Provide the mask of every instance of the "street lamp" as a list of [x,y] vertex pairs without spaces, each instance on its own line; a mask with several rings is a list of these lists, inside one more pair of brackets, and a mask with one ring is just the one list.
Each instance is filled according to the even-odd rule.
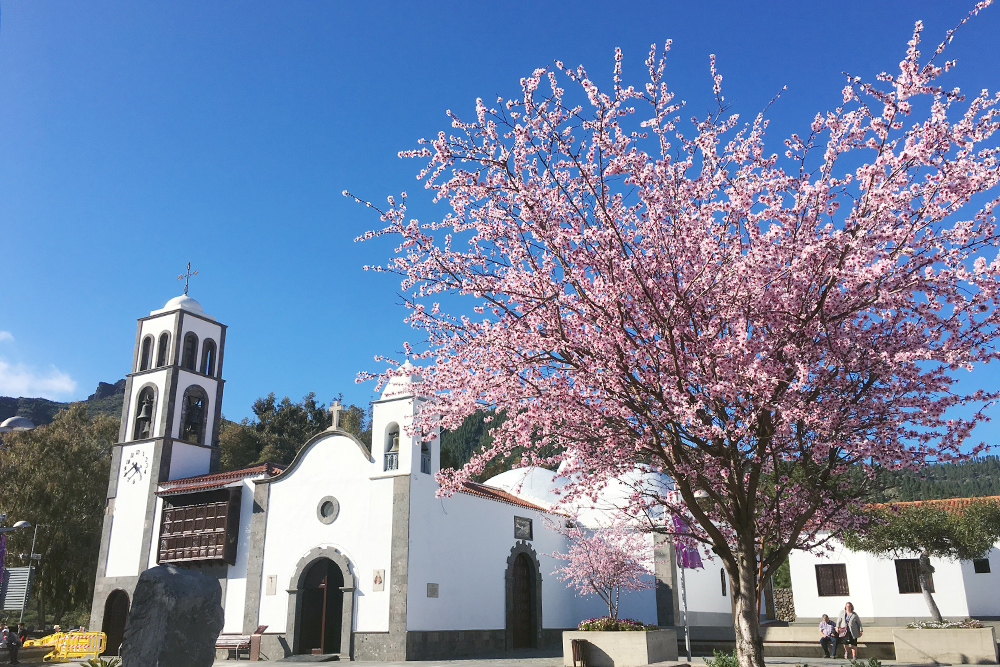
[[6,533],[20,528],[29,528],[33,526],[27,521],[18,521],[13,525],[5,528],[2,524],[6,522],[7,516],[6,514],[0,514],[0,534]]

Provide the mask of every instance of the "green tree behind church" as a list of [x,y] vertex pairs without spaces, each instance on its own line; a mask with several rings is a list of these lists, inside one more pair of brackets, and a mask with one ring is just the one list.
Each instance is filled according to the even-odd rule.
[[[316,402],[315,393],[311,392],[298,402],[292,402],[287,396],[278,401],[273,391],[265,397],[257,398],[252,407],[254,418],[235,422],[224,421],[220,432],[220,470],[229,470],[268,461],[276,463],[290,463],[298,451],[308,439],[329,427],[333,421],[327,406]],[[340,416],[340,426],[371,447],[371,424],[370,411],[355,405],[349,405],[344,408]],[[342,395],[338,395],[336,400],[342,400]]]
[[[26,520],[39,527],[34,552],[40,554],[28,622],[33,624],[56,623],[67,625],[87,624],[98,557],[113,443],[117,442],[119,419],[105,415],[90,416],[82,402],[58,413],[52,422],[31,431],[4,435],[5,450],[0,453],[0,513],[6,513],[15,521]],[[9,532],[7,566],[27,565],[19,556],[30,551],[33,529]],[[17,620],[18,612],[8,612],[7,620]]]

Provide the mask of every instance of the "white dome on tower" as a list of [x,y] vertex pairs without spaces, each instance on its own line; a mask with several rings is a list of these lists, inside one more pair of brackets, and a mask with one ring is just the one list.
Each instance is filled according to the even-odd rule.
[[183,294],[169,300],[164,307],[158,310],[151,311],[150,315],[156,315],[177,310],[183,310],[194,313],[206,318],[214,320],[215,318],[205,313],[200,303],[190,296]]
[[398,398],[404,396],[409,396],[413,394],[411,383],[417,383],[421,381],[422,377],[419,373],[419,368],[411,364],[408,359],[398,369],[398,374],[393,376],[386,384],[381,395],[382,399]]

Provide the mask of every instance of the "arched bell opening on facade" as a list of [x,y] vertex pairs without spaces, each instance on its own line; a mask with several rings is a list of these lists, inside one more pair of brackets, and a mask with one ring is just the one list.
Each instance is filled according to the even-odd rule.
[[124,590],[116,589],[109,594],[105,604],[101,631],[107,635],[106,648],[102,655],[116,656],[120,654],[120,649],[124,635],[125,626],[130,606],[129,596]]
[[341,653],[344,593],[344,577],[339,565],[327,558],[319,558],[310,565],[305,573],[300,591],[301,601],[297,623],[297,645],[295,652],[299,654],[310,654],[317,648],[321,654]]
[[138,370],[141,371],[149,370],[152,362],[153,344],[153,336],[147,336],[143,338],[141,349],[140,362]]
[[145,387],[140,392],[137,398],[135,419],[133,433],[133,440],[142,440],[152,437],[152,429],[155,400],[155,390],[151,387]]
[[193,385],[185,391],[182,403],[182,417],[180,439],[186,442],[197,444],[205,444],[206,425],[208,410],[208,397],[203,388]]
[[167,365],[169,356],[170,333],[164,331],[159,338],[157,351],[156,364],[157,368],[162,367]]
[[196,371],[196,365],[198,346],[198,337],[194,332],[189,332],[185,335],[182,356],[182,361],[181,366],[187,370]]
[[386,428],[385,452],[384,471],[395,470],[399,468],[400,434],[400,429],[397,423],[393,422]]
[[206,339],[203,344],[201,367],[201,373],[210,376],[215,376],[216,356],[216,346],[214,341],[210,339]]

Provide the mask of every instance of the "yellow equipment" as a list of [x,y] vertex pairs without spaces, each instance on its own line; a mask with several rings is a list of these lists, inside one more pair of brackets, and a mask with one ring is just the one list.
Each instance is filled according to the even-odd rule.
[[66,662],[73,660],[96,658],[106,649],[106,634],[102,632],[58,632],[39,639],[24,641],[24,647],[37,647],[50,646],[54,648],[42,659],[46,662]]

